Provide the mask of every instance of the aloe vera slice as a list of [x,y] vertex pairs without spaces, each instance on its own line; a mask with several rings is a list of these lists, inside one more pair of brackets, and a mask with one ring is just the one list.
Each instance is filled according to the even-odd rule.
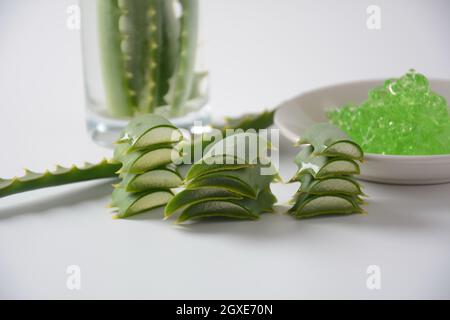
[[359,166],[354,160],[337,157],[329,157],[314,155],[313,152],[313,147],[307,146],[295,157],[295,162],[298,166],[299,170],[294,180],[298,180],[303,174],[311,174],[315,178],[322,178],[340,175],[346,175],[359,174],[360,170]]
[[112,198],[112,202],[111,207],[115,208],[117,213],[115,217],[118,218],[124,218],[132,216],[164,205],[173,197],[173,193],[169,190],[153,190],[145,192],[137,193],[131,193],[122,188],[116,188],[113,192]]
[[249,164],[236,164],[236,157],[219,155],[214,157],[214,159],[209,158],[211,162],[208,164],[202,159],[192,165],[186,176],[186,180],[188,181],[206,174],[223,171],[243,169],[244,168],[249,168],[255,165]]
[[363,195],[361,188],[359,184],[354,178],[347,176],[330,177],[323,179],[318,180],[313,178],[313,176],[309,174],[305,174],[300,178],[301,186],[298,193],[306,193],[318,195],[328,194],[332,193],[334,194],[357,195]]
[[309,128],[300,138],[298,145],[307,144],[311,144],[313,147],[314,153],[318,155],[329,156],[337,156],[357,160],[363,160],[363,152],[361,148],[358,144],[351,140],[351,138],[339,128],[329,123],[317,123]]
[[239,179],[231,176],[214,175],[210,176],[203,176],[190,182],[186,187],[189,189],[206,188],[212,187],[225,189],[246,197],[255,199],[257,196],[257,190],[253,189],[251,186]]
[[137,151],[127,154],[128,145],[117,145],[114,159],[123,163],[123,167],[119,171],[119,173],[127,173],[140,174],[152,169],[166,165],[177,161],[180,157],[179,152],[180,151],[172,147],[164,146],[148,151]]
[[228,136],[212,145],[208,147],[208,148],[204,155],[203,160],[208,164],[208,159],[223,155],[234,157],[236,158],[235,163],[240,164],[249,164],[268,163],[268,158],[269,150],[271,146],[270,143],[255,133],[249,132],[245,132],[243,133],[238,133]]
[[190,220],[195,220],[212,217],[232,218],[239,219],[248,219],[252,220],[259,219],[259,215],[263,212],[273,212],[272,206],[277,200],[269,190],[263,190],[259,194],[257,199],[230,200],[226,201],[209,200],[189,205],[178,218],[176,222],[181,223]]
[[165,118],[161,116],[153,114],[147,114],[133,119],[125,128],[119,143],[129,143],[129,151],[144,149],[152,146],[177,143],[183,139],[183,136],[179,129],[174,126]]
[[128,192],[140,192],[145,191],[151,189],[163,189],[176,188],[180,186],[183,182],[183,180],[179,174],[175,170],[167,168],[162,168],[149,171],[142,174],[127,174],[119,186],[123,188]]
[[209,188],[187,189],[180,192],[174,196],[165,208],[164,214],[166,218],[170,217],[172,215],[177,211],[189,205],[192,205],[201,202],[215,200],[219,200],[226,201],[224,200],[242,199],[242,195],[235,193],[230,190],[222,189],[223,188],[207,187]]
[[343,195],[325,195],[319,196],[303,194],[297,201],[297,205],[293,207],[290,211],[295,217],[300,219],[323,215],[344,215],[364,212],[359,206],[355,197],[351,197]]

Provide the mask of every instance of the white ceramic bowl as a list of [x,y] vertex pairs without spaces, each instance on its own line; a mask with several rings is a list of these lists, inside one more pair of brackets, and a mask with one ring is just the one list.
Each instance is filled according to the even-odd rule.
[[[326,110],[344,105],[351,102],[359,104],[365,100],[370,89],[382,83],[384,80],[366,80],[335,85],[317,89],[302,94],[281,104],[277,109],[274,120],[283,135],[293,142],[297,141],[301,132],[314,123],[327,121]],[[361,179],[377,182],[395,184],[433,184],[450,182],[450,155],[420,156],[396,156],[373,154],[365,154],[365,160],[361,167]],[[450,80],[432,79],[430,83],[433,90],[442,95],[450,102]]]

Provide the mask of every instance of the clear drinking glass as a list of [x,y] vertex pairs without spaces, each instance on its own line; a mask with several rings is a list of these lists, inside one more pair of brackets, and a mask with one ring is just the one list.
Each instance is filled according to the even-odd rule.
[[191,129],[195,121],[201,121],[204,126],[209,123],[208,96],[208,72],[204,65],[199,14],[199,0],[80,0],[82,15],[82,44],[87,114],[87,128],[94,141],[102,145],[111,146],[129,120],[136,116],[147,113],[155,113],[168,117],[176,126]]

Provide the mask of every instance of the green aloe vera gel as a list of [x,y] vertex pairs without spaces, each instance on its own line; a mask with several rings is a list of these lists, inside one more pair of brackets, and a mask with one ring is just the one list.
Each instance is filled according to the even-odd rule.
[[432,91],[427,78],[423,75],[412,70],[401,78],[386,80],[383,85],[370,90],[367,100],[360,105],[346,105],[339,109],[333,110],[328,113],[329,120],[344,131],[368,153],[392,155],[429,155],[450,154],[450,114],[448,104],[444,98],[437,93]]

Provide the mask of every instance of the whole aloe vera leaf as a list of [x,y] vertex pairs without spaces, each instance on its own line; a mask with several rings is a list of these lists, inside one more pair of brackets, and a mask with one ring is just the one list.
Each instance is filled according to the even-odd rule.
[[[132,30],[133,22],[140,20],[133,17],[125,17],[120,4],[128,4],[133,7],[144,2],[142,1],[97,0],[98,12],[98,24],[100,40],[101,62],[107,102],[111,115],[118,117],[128,117],[133,115],[135,111],[137,93],[132,86],[131,80],[138,81],[138,74],[134,74],[129,68],[136,59],[132,58],[131,54],[125,53],[122,49],[122,42],[127,42],[132,41],[129,34],[121,31],[121,19],[126,26]],[[130,45],[124,44],[127,50],[136,50]],[[130,10],[131,13],[135,14],[135,10]]]
[[304,194],[299,197],[295,206],[288,211],[298,219],[308,218],[323,215],[346,215],[365,212],[359,206],[357,197],[336,194],[324,195],[319,196],[315,195]]
[[254,220],[259,219],[259,215],[264,212],[273,212],[272,206],[276,201],[276,199],[270,191],[264,190],[259,194],[257,199],[247,199],[237,200],[219,201],[215,200],[211,201],[205,201],[189,205],[183,211],[177,220],[177,223],[181,223],[190,220],[195,220],[213,217],[218,217],[240,219],[247,219]]
[[167,218],[174,214],[176,211],[181,209],[187,206],[206,201],[219,200],[223,201],[237,199],[243,199],[242,195],[235,193],[230,190],[220,188],[208,187],[210,188],[185,189],[175,195],[165,207],[164,216]]
[[177,61],[177,57],[179,50],[179,44],[178,40],[180,29],[179,22],[175,15],[174,4],[174,0],[157,0],[160,8],[161,16],[160,23],[161,37],[161,41],[159,49],[159,61],[160,68],[157,81],[158,85],[157,101],[157,105],[161,106],[166,104],[165,97],[169,90],[169,83],[170,79],[174,73]]
[[160,145],[176,143],[182,140],[183,136],[179,129],[165,118],[161,116],[153,114],[146,114],[138,117],[130,121],[128,125],[125,127],[121,137],[117,143],[128,143],[129,147],[128,152],[135,150],[145,149],[155,145]]
[[183,182],[182,178],[177,171],[172,168],[161,168],[148,171],[142,174],[127,174],[122,181],[118,186],[119,187],[123,188],[128,192],[139,192],[146,191],[152,189],[163,189],[176,188],[180,186]]
[[354,161],[348,158],[320,156],[313,153],[313,146],[305,146],[294,159],[295,163],[299,166],[299,170],[296,176],[290,181],[298,181],[303,174],[311,174],[315,178],[322,178],[341,175],[346,175],[359,174],[360,170],[359,165]]
[[314,150],[314,154],[326,156],[338,156],[343,158],[347,158],[355,160],[363,160],[364,154],[360,146],[356,143],[345,133],[337,127],[329,123],[317,123],[312,126],[301,135],[298,144],[311,144]]
[[38,189],[85,181],[107,178],[112,178],[117,177],[117,170],[122,166],[119,163],[104,159],[99,164],[93,164],[87,163],[83,166],[78,167],[74,166],[67,168],[59,166],[53,171],[47,171],[43,173],[37,173],[26,170],[26,174],[21,177],[16,177],[12,179],[0,179],[0,198],[19,193]]
[[185,104],[191,93],[193,84],[197,45],[198,29],[198,0],[179,0],[182,8],[182,14],[180,19],[179,46],[178,58],[175,70],[169,82],[169,90],[165,98],[167,102],[172,108],[172,115],[178,115],[181,109]]
[[145,192],[133,193],[128,192],[122,188],[115,188],[112,195],[112,200],[111,207],[115,209],[116,213],[115,218],[125,218],[159,207],[163,206],[173,197],[173,193],[169,190],[163,190],[153,189]]

